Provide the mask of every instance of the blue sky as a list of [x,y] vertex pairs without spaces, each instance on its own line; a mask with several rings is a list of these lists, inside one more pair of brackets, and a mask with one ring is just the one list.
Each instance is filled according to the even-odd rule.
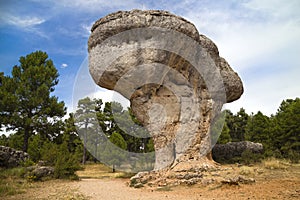
[[[274,114],[283,99],[300,97],[300,1],[296,0],[285,1],[281,0],[229,0],[225,1],[197,0],[149,0],[145,1],[131,0],[124,1],[82,0],[26,0],[22,1],[12,0],[0,0],[0,71],[10,74],[12,67],[17,64],[20,56],[24,56],[36,50],[46,51],[59,71],[60,81],[54,94],[64,101],[70,111],[72,107],[72,98],[74,81],[82,63],[87,56],[87,42],[92,24],[98,19],[112,12],[120,10],[143,9],[160,9],[169,11],[182,16],[195,24],[200,33],[204,34],[213,40],[219,48],[220,53],[240,75],[244,84],[245,91],[241,99],[224,107],[236,112],[239,108],[244,107],[248,113],[260,111],[267,115]],[[106,99],[112,94],[101,90],[97,92],[100,98]]]

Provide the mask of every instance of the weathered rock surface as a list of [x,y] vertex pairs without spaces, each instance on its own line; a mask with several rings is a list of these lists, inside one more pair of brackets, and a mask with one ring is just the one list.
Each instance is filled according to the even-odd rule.
[[[130,101],[132,111],[138,119],[149,131],[154,140],[155,151],[156,155],[155,170],[162,170],[162,176],[168,170],[189,172],[199,168],[214,165],[211,156],[211,146],[210,125],[217,117],[224,103],[232,102],[240,97],[244,91],[240,78],[231,68],[225,59],[221,58],[215,44],[205,36],[200,34],[193,24],[182,18],[165,11],[150,10],[146,11],[134,10],[116,12],[100,19],[93,25],[88,43],[89,53],[89,64],[90,72],[95,82],[102,87],[119,92]],[[198,178],[202,175],[192,176],[194,178]]]
[[4,146],[0,146],[0,167],[4,167],[7,168],[11,167],[15,167],[19,165],[27,159],[29,158],[29,155],[25,152],[16,150],[12,148]]
[[35,176],[33,177],[37,180],[40,180],[46,177],[52,177],[54,173],[54,168],[49,166],[38,166],[38,165],[33,168],[33,169],[30,173],[31,176]]
[[216,144],[212,150],[213,157],[217,160],[222,159],[230,159],[234,157],[239,157],[243,155],[241,154],[247,150],[253,153],[255,153],[259,154],[263,153],[263,145],[260,143],[255,143],[248,141],[242,141],[240,142],[230,142],[226,144]]

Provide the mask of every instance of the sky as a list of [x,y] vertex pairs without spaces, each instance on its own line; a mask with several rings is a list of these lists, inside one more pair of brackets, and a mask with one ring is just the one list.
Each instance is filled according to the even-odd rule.
[[[242,107],[249,113],[256,113],[260,111],[267,115],[275,114],[281,102],[286,99],[300,97],[300,0],[294,0],[219,0],[215,1],[209,0],[149,0],[145,1],[131,0],[58,0],[25,0],[21,1],[15,0],[0,0],[0,70],[9,76],[13,66],[18,64],[19,58],[37,50],[45,51],[54,62],[60,75],[59,82],[53,95],[58,96],[60,100],[65,102],[69,112],[73,110],[73,101],[74,85],[80,84],[82,73],[86,73],[84,78],[92,80],[85,68],[87,64],[87,43],[92,24],[97,20],[112,12],[121,10],[144,9],[153,9],[166,10],[183,17],[195,24],[199,32],[207,36],[217,44],[221,56],[225,58],[242,79],[244,86],[244,93],[240,99],[223,107],[235,113]],[[92,85],[92,89],[101,99],[110,100],[114,94]]]

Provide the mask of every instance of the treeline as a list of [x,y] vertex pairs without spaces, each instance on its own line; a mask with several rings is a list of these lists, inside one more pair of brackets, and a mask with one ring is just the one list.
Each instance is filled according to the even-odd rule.
[[275,115],[267,116],[260,112],[248,114],[246,112],[242,107],[235,115],[230,110],[226,110],[226,117],[222,132],[217,143],[223,144],[229,142],[245,141],[246,140],[254,142],[262,143],[264,147],[264,157],[272,157],[289,159],[293,162],[299,162],[300,156],[300,98],[290,99],[282,101]]

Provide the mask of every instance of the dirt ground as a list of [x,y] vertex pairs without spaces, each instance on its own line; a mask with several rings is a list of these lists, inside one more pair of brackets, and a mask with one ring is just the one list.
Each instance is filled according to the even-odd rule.
[[125,184],[124,180],[106,180],[86,179],[78,183],[79,185],[79,191],[90,199],[104,199],[119,200],[117,199],[130,200],[134,199],[139,200],[154,200],[161,199],[159,200],[182,199],[190,200],[207,199],[300,199],[300,180],[275,180],[258,183],[252,185],[230,186],[225,186],[203,187],[199,186],[187,187],[179,187],[173,188],[169,191],[159,191],[147,188],[138,189],[128,188]]
[[145,187],[137,189],[128,187],[128,183],[129,179],[117,178],[106,176],[94,178],[92,177],[84,177],[79,181],[69,181],[55,180],[37,183],[33,187],[28,189],[25,193],[7,197],[6,199],[46,199],[50,200],[55,199],[64,199],[69,200],[73,199],[108,200],[154,200],[158,199],[163,200],[177,199],[188,200],[215,199],[296,199],[300,199],[300,166],[281,169],[262,169],[255,167],[239,167],[233,166],[232,170],[243,174],[256,179],[255,183],[249,184],[229,185],[220,183],[205,186],[201,185],[186,186],[168,187],[157,188]]

